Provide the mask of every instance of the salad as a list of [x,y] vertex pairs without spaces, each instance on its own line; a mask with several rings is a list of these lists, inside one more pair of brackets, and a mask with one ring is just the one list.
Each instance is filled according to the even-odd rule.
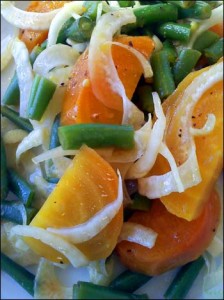
[[[16,3],[12,1],[1,1],[2,20],[13,28],[9,34],[3,35],[1,53],[2,90],[1,105],[1,252],[2,279],[8,273],[33,299],[182,299],[186,298],[223,299],[222,279],[223,275],[222,204],[223,120],[223,1],[35,1]],[[13,298],[5,284],[2,288],[4,298]]]

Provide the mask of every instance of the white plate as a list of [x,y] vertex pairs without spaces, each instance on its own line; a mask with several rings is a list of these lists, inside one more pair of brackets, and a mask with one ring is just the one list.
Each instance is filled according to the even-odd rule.
[[[176,269],[155,277],[137,291],[135,293],[147,293],[151,299],[163,299],[163,295],[174,276],[177,273],[178,269]],[[1,299],[33,299],[28,293],[9,276],[5,273],[1,271]],[[70,267],[65,270],[59,270],[58,276],[62,283],[68,286],[71,286],[79,280],[85,281],[89,281],[89,277],[88,272],[86,268],[75,269]],[[203,299],[202,294],[203,275],[207,273],[204,267],[195,281],[191,289],[186,298],[187,299]],[[12,76],[14,71],[13,64],[12,64],[2,73],[1,82],[1,95],[3,95],[8,83]],[[6,35],[12,31],[12,28],[6,21],[1,18],[1,38],[3,39]],[[223,186],[221,176],[219,182],[217,186],[220,194],[220,198],[223,198]],[[16,6],[23,9],[28,5],[28,1],[18,1]],[[118,274],[125,269],[117,263],[116,268],[117,275]],[[35,272],[35,267],[28,268],[31,272]]]

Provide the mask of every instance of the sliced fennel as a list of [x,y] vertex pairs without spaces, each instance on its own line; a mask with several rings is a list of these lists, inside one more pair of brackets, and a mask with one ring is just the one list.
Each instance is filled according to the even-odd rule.
[[37,299],[72,299],[73,289],[73,287],[67,287],[63,286],[61,282],[58,279],[55,273],[55,268],[54,264],[43,258],[41,258],[38,267],[37,272],[35,277],[34,288],[34,298]]
[[53,45],[47,48],[39,54],[33,65],[33,70],[40,75],[44,76],[49,72],[55,68],[69,66],[73,66],[80,55],[76,50],[67,45],[59,44],[55,45]]
[[87,265],[89,261],[88,260],[82,252],[76,247],[64,239],[57,235],[46,230],[42,228],[32,226],[22,225],[18,225],[14,227],[13,227],[11,231],[12,236],[16,235],[21,236],[27,237],[31,237],[40,241],[58,251],[64,255],[70,262],[74,267],[78,267],[85,266]]
[[1,224],[1,251],[8,256],[13,260],[19,264],[23,266],[27,266],[31,265],[36,264],[39,262],[40,257],[31,250],[19,235],[11,235],[11,229],[18,225],[11,222],[6,222],[2,221]]
[[66,3],[64,6],[53,19],[50,25],[48,36],[47,48],[48,47],[49,47],[55,44],[56,44],[59,32],[62,27],[66,22],[69,18],[73,16],[73,13],[75,13],[79,16],[80,15],[84,12],[84,8],[83,5],[84,1],[73,1],[70,3]]
[[41,13],[34,12],[30,12],[19,9],[14,6],[14,1],[1,1],[1,12],[2,16],[6,19],[7,22],[16,27],[21,29],[42,30],[47,30],[50,26],[51,21],[60,10],[61,9],[56,9],[49,12]]
[[17,38],[16,38],[13,43],[12,50],[12,54],[14,58],[16,66],[16,71],[18,79],[19,86],[20,92],[20,116],[22,117],[26,117],[26,115],[29,99],[30,94],[33,80],[33,73],[29,58],[29,54],[28,50],[26,46],[22,41]]
[[131,222],[124,222],[122,228],[119,238],[119,242],[124,241],[122,240],[133,242],[141,245],[148,248],[152,248],[155,244],[156,240],[158,234],[156,232],[149,228],[140,224]]

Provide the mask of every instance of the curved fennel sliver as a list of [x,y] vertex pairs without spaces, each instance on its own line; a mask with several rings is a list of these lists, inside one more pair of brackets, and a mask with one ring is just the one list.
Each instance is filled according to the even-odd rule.
[[14,58],[15,62],[18,81],[20,92],[20,116],[22,117],[26,117],[26,115],[29,99],[30,94],[33,80],[33,73],[29,58],[29,54],[28,50],[26,46],[22,41],[17,38],[16,38],[13,43],[12,48],[12,54]]
[[26,237],[31,237],[35,239],[39,240],[45,244],[50,246],[64,255],[70,262],[74,267],[78,267],[85,266],[87,265],[89,261],[83,253],[76,247],[61,237],[42,228],[37,227],[28,225],[17,225],[11,229],[11,234],[14,235],[18,235]]
[[124,222],[123,225],[118,241],[119,242],[124,241],[122,240],[133,242],[141,245],[150,249],[155,245],[156,239],[158,235],[155,231],[150,228],[147,227],[137,223],[131,222]]
[[40,75],[44,76],[48,73],[53,69],[58,67],[69,66],[73,66],[80,55],[76,50],[69,46],[61,44],[57,44],[51,46],[47,48],[39,54],[34,63],[33,68],[34,72],[38,73]]
[[86,222],[73,227],[61,228],[47,228],[47,231],[57,234],[69,241],[75,244],[78,244],[89,240],[95,236],[108,225],[115,216],[119,210],[123,202],[123,192],[121,175],[118,170],[119,179],[118,177],[118,195],[116,199],[112,202],[108,204],[87,221]]
[[[88,66],[90,79],[92,86],[93,92],[98,99],[110,108],[118,109],[117,100],[117,96],[120,96],[123,102],[123,115],[122,124],[131,124],[136,128],[140,128],[143,123],[144,125],[144,114],[128,99],[123,85],[119,77],[112,58],[111,48],[111,44],[106,42],[111,42],[115,33],[124,25],[136,22],[136,17],[131,9],[123,9],[104,14],[99,20],[94,29],[91,38],[89,47]],[[114,95],[113,107],[103,100],[108,97],[108,90],[113,90]],[[102,80],[102,78],[105,79],[104,88],[98,85]],[[113,96],[111,92],[111,98]]]
[[73,13],[77,13],[75,14],[80,15],[84,12],[84,8],[83,5],[84,1],[73,1],[70,3],[66,3],[64,6],[53,19],[50,25],[48,36],[47,48],[48,47],[54,45],[57,41],[58,35],[62,27],[69,18],[73,16]]
[[21,29],[40,30],[47,30],[50,26],[52,20],[55,16],[60,10],[61,9],[56,9],[49,12],[42,13],[25,11],[15,7],[13,1],[1,1],[1,15],[5,18],[7,22],[16,27]]
[[[200,183],[201,177],[197,159],[195,143],[194,138],[191,132],[191,118],[194,108],[196,104],[200,99],[204,92],[218,82],[222,80],[223,76],[223,65],[221,61],[215,65],[211,66],[210,69],[204,72],[193,80],[185,90],[182,97],[177,110],[182,111],[182,117],[180,121],[179,128],[183,129],[182,133],[188,137],[188,148],[185,147],[186,154],[187,158],[184,163],[178,167],[179,174],[185,190]],[[142,178],[138,179],[139,188],[139,192],[144,195],[152,199],[157,198],[168,195],[173,192],[178,192],[178,189],[174,175],[175,174],[171,171],[165,174],[157,176],[151,176],[146,178]]]
[[150,170],[153,166],[156,160],[157,156],[159,152],[159,148],[162,142],[166,125],[166,118],[163,112],[162,106],[161,105],[161,101],[157,93],[153,92],[153,99],[155,110],[155,112],[157,119],[154,124],[149,137],[147,147],[145,152],[131,167],[128,172],[127,177],[128,178],[140,178],[146,175]]

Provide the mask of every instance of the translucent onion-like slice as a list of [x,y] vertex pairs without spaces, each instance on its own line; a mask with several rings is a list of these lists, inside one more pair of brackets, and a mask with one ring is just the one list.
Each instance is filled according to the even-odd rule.
[[49,30],[48,37],[47,47],[51,46],[55,44],[56,44],[59,32],[62,27],[69,18],[73,16],[74,13],[78,15],[79,17],[85,10],[85,8],[83,6],[84,1],[73,1],[70,3],[66,3],[64,6],[53,19],[50,26]]
[[151,249],[155,244],[156,240],[158,234],[156,232],[149,228],[140,224],[135,223],[131,222],[124,222],[122,228],[119,238],[118,242],[120,242],[124,240],[127,241],[136,243]]
[[11,231],[14,226],[17,226],[17,224],[10,222],[2,221],[1,224],[1,251],[9,257],[14,261],[22,266],[26,267],[27,266],[37,264],[39,261],[40,257],[32,251],[19,235],[11,235]]
[[34,283],[34,299],[72,299],[73,291],[73,287],[67,287],[63,285],[62,284],[58,279],[56,275],[55,268],[54,264],[51,262],[41,257],[38,267]]
[[3,137],[3,140],[5,144],[12,144],[20,142],[29,134],[24,130],[20,129],[9,130]]
[[[91,38],[89,47],[88,66],[90,79],[93,91],[96,97],[107,106],[110,108],[116,109],[120,106],[117,104],[118,96],[123,100],[123,115],[122,124],[131,124],[136,128],[140,128],[144,122],[144,114],[127,98],[125,89],[119,77],[113,61],[111,50],[111,43],[106,43],[112,41],[114,35],[122,26],[136,21],[136,17],[131,9],[123,9],[121,10],[113,11],[113,13],[106,13],[100,18],[93,31]],[[109,104],[104,100],[108,98],[108,90],[112,91],[111,96],[112,99],[114,94],[114,101],[111,100]],[[103,83],[104,88],[101,87]],[[101,85],[98,85],[100,81]]]
[[193,45],[198,36],[203,32],[207,30],[213,26],[220,23],[222,24],[223,22],[223,4],[212,10],[211,18],[200,21],[194,19],[195,22],[196,20],[199,25],[199,28],[193,32],[187,46],[188,48],[192,48]]
[[90,42],[86,42],[80,43],[74,42],[74,41],[68,38],[66,41],[67,44],[71,45],[73,49],[74,49],[80,53],[84,52],[87,47],[88,47],[89,43]]
[[35,147],[42,145],[45,133],[43,129],[39,128],[30,132],[22,141],[18,146],[17,150],[16,151],[16,159],[17,163],[18,163],[22,154],[27,151]]
[[14,227],[13,227],[11,231],[12,236],[13,235],[17,235],[26,237],[30,237],[39,240],[45,244],[49,246],[63,254],[70,262],[74,267],[78,267],[85,266],[87,265],[89,261],[88,260],[82,252],[76,247],[67,241],[63,238],[57,235],[42,228],[32,226],[18,225]]
[[78,150],[65,150],[61,147],[63,146],[59,146],[55,148],[47,151],[33,158],[32,161],[36,164],[40,163],[41,162],[45,161],[49,159],[54,159],[69,155],[71,155],[73,156],[77,154]]
[[12,57],[12,47],[14,39],[12,36],[8,35],[2,40],[1,41],[1,71],[2,71],[6,68],[10,61]]
[[118,177],[119,175],[118,184],[118,194],[116,199],[112,202],[106,205],[103,209],[98,212],[86,222],[73,227],[63,228],[47,228],[48,231],[57,234],[61,236],[67,240],[75,244],[82,243],[91,239],[94,237],[108,225],[115,216],[119,210],[123,202],[123,198],[122,179],[118,170]]
[[127,178],[140,178],[144,176],[150,171],[154,164],[158,155],[160,146],[162,142],[166,125],[166,118],[163,112],[162,106],[161,105],[161,101],[157,93],[153,92],[155,93],[152,93],[155,110],[155,112],[157,119],[154,124],[150,135],[150,131],[149,134],[148,142],[146,150],[136,163],[133,164],[129,170],[127,176]]
[[190,133],[194,136],[202,136],[210,133],[214,129],[216,121],[216,118],[214,114],[208,114],[208,117],[206,122],[203,127],[204,128],[195,128],[191,127],[190,129]]
[[6,19],[7,22],[16,27],[21,29],[42,30],[47,30],[50,26],[52,20],[59,11],[61,9],[56,9],[49,12],[43,13],[33,12],[29,12],[19,9],[15,7],[13,1],[1,1],[1,12],[2,16]]
[[97,23],[103,12],[103,6],[102,2],[98,4],[97,8],[97,12],[96,23]]
[[52,159],[56,170],[55,171],[57,175],[59,178],[62,177],[67,168],[71,165],[72,161],[72,160],[66,157],[60,157],[56,159]]
[[31,90],[33,78],[33,73],[29,58],[29,53],[27,48],[25,44],[17,38],[16,38],[13,44],[12,49],[12,54],[14,58],[16,66],[16,69],[18,80],[20,92],[20,116],[22,117],[26,117],[26,113],[28,105],[29,98]]
[[166,158],[169,163],[170,167],[174,177],[177,187],[177,189],[179,193],[184,191],[183,183],[182,182],[179,173],[179,171],[174,158],[172,154],[165,143],[162,142],[160,147],[159,152],[162,156]]
[[140,62],[143,69],[145,79],[146,78],[151,78],[153,76],[153,72],[151,66],[149,62],[143,54],[134,48],[127,45],[121,44],[123,43],[115,42],[105,42],[114,45],[116,45],[120,47],[124,48],[131,52],[132,54],[136,56],[136,57],[139,61]]
[[[178,167],[179,175],[185,190],[201,182],[201,177],[197,159],[196,151],[193,136],[190,131],[192,121],[191,117],[195,106],[205,92],[207,90],[223,78],[223,63],[219,62],[195,78],[188,86],[185,90],[176,108],[175,114],[181,114],[181,118],[179,124],[175,124],[178,128],[182,128],[182,137],[185,142],[180,148],[181,153],[188,158]],[[173,192],[178,192],[177,177],[175,181],[175,174],[171,171],[167,173],[159,176],[153,176],[146,178],[142,178],[138,180],[139,188],[140,193],[152,199],[168,195]]]
[[72,66],[73,66],[80,55],[76,50],[69,46],[61,44],[56,44],[58,45],[53,45],[47,48],[39,54],[33,65],[33,70],[40,75],[44,76],[53,69],[57,67]]
[[52,81],[56,84],[60,86],[67,86],[69,79],[69,77],[73,68],[74,67],[71,66],[67,67],[57,68],[49,72],[45,75],[45,77]]

